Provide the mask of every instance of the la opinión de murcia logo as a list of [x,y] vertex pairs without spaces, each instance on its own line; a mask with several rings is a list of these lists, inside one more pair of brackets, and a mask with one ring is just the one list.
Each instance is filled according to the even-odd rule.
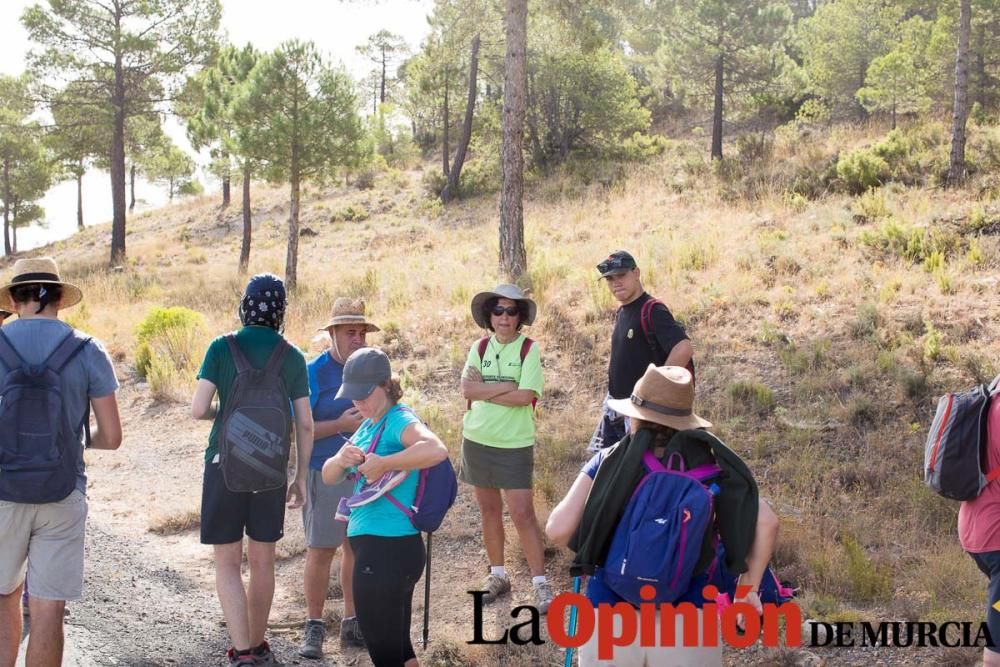
[[[840,622],[803,621],[800,607],[794,601],[781,604],[764,603],[760,614],[750,603],[740,602],[724,605],[708,602],[700,607],[688,602],[658,604],[652,601],[656,590],[651,586],[642,586],[639,596],[646,601],[636,607],[626,602],[593,605],[583,594],[567,592],[557,595],[550,606],[545,620],[548,635],[559,647],[578,649],[597,635],[597,659],[612,660],[616,647],[638,644],[644,647],[715,647],[721,642],[733,648],[746,648],[759,642],[766,647],[802,647],[803,626],[808,628],[811,647],[847,647],[856,645],[876,647],[980,647],[993,644],[987,624],[957,621],[938,623],[920,621]],[[473,598],[473,638],[467,644],[542,644],[540,611],[532,605],[517,606],[510,611],[511,619],[518,621],[493,638],[484,637],[482,601],[487,591],[467,591]],[[575,607],[577,611],[577,626],[571,636],[565,625],[566,614]],[[705,600],[714,600],[720,595],[716,586],[708,585],[701,590]],[[749,593],[750,586],[738,586],[736,593],[737,600]],[[676,629],[679,616],[682,630],[678,638]],[[994,606],[1000,611],[1000,600]]]

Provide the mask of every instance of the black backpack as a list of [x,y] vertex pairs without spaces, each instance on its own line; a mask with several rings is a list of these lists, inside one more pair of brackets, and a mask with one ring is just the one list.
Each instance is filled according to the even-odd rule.
[[941,397],[925,444],[924,479],[927,486],[943,497],[962,501],[977,498],[988,483],[1000,477],[1000,468],[984,471],[988,459],[987,418],[991,401],[998,392],[999,376],[989,384],[978,385],[964,392],[950,392]]
[[34,366],[25,362],[4,333],[0,330],[0,361],[7,371],[0,381],[0,500],[22,503],[48,503],[61,501],[70,495],[76,486],[77,470],[82,455],[79,431],[89,425],[89,402],[81,425],[71,425],[65,409],[61,376],[62,371],[91,339],[74,329],[67,334],[43,363]]
[[230,333],[224,337],[231,352],[237,373],[225,406],[219,437],[220,465],[227,488],[235,492],[250,492],[274,490],[284,487],[287,480],[287,465],[290,447],[291,404],[281,372],[284,360],[290,346],[284,339],[280,339],[263,369],[253,368],[240,348],[234,335]]

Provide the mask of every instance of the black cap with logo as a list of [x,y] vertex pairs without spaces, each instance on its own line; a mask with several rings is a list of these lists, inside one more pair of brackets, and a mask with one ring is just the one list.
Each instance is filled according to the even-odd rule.
[[621,275],[637,268],[637,264],[631,254],[624,250],[618,250],[610,254],[610,255],[596,266],[602,279],[610,276]]

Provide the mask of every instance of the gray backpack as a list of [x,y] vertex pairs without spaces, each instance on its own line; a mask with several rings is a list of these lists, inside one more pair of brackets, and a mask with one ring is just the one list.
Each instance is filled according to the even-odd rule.
[[287,468],[290,446],[291,404],[281,373],[285,357],[290,347],[284,339],[280,339],[263,369],[254,369],[238,345],[234,334],[224,336],[238,371],[225,406],[219,437],[220,466],[227,488],[235,492],[252,492],[274,490],[284,487],[287,480]]

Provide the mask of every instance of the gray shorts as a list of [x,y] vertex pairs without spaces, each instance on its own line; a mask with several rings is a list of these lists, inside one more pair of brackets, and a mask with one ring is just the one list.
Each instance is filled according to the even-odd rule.
[[302,508],[306,546],[312,548],[337,548],[343,543],[347,526],[346,522],[334,520],[335,515],[340,499],[353,495],[354,481],[345,480],[335,485],[323,484],[321,471],[309,469],[307,479],[306,501]]
[[75,489],[67,498],[59,502],[40,504],[28,504],[0,501],[0,577],[0,594],[8,595],[20,586],[27,572],[30,578],[30,595],[41,599],[70,601],[82,598],[84,566],[84,550],[87,503],[85,496]]
[[458,477],[463,481],[477,487],[507,489],[531,489],[533,485],[533,446],[514,448],[506,448],[487,446],[463,438]]

